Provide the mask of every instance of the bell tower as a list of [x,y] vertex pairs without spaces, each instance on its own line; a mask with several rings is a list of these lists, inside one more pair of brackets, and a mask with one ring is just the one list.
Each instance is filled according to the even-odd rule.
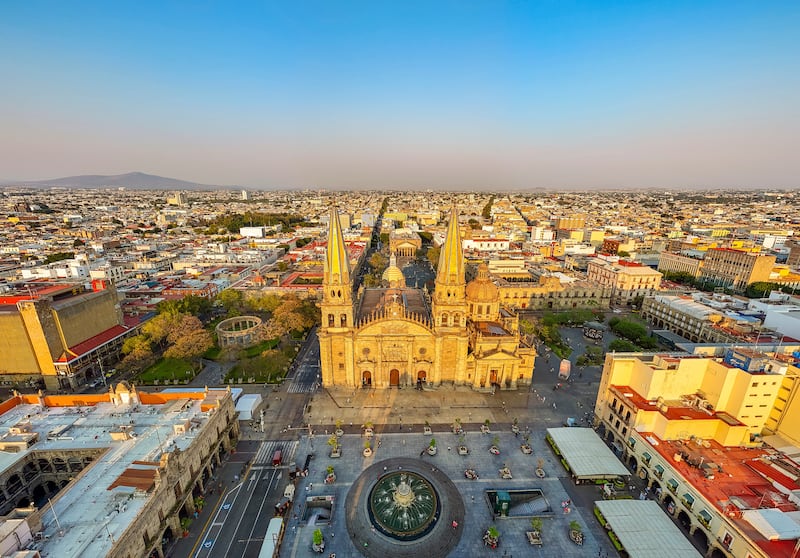
[[462,241],[455,204],[452,209],[445,240],[440,252],[432,304],[432,312],[436,334],[437,354],[434,383],[439,383],[442,376],[442,367],[449,366],[457,371],[455,379],[456,383],[463,383],[463,375],[466,368],[466,358],[468,346],[467,333],[467,313],[465,268]]
[[337,210],[334,206],[331,210],[323,277],[323,293],[321,306],[321,325],[319,331],[321,371],[323,386],[340,385],[354,386],[353,367],[353,317],[354,313],[349,259]]

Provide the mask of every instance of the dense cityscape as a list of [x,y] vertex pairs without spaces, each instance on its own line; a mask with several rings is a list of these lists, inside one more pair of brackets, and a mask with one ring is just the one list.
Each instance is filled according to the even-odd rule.
[[800,533],[797,525],[798,365],[800,358],[800,250],[796,191],[688,191],[525,193],[370,191],[140,190],[124,187],[74,189],[21,185],[3,188],[2,379],[4,386],[1,491],[5,556],[379,556],[473,556],[488,552],[652,556],[653,544],[675,556],[792,556]]
[[624,2],[458,0],[389,2],[304,0],[181,1],[4,0],[0,10],[0,558],[595,558],[797,558],[800,553],[800,114],[800,12],[797,2],[731,0]]

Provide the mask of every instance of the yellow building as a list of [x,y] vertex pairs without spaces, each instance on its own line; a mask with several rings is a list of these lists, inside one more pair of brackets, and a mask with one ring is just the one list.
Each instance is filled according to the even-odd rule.
[[769,281],[771,272],[776,260],[775,256],[769,255],[763,255],[746,251],[726,248],[716,248],[707,251],[700,273],[700,280],[718,285],[735,289],[743,289],[748,285],[755,282]]
[[132,330],[124,325],[116,291],[110,283],[95,281],[93,290],[84,290],[83,286],[73,284],[29,283],[24,291],[0,296],[0,380],[22,386],[43,384],[49,389],[75,388],[85,383],[88,378],[101,376],[102,362],[109,364],[115,361],[122,343]]
[[347,254],[338,220],[332,210],[324,270],[323,295],[321,306],[322,322],[319,332],[322,382],[324,386],[388,388],[405,386],[436,387],[443,384],[472,386],[477,389],[513,389],[531,382],[535,352],[519,335],[517,314],[501,307],[499,289],[491,282],[486,264],[479,266],[477,278],[467,285],[465,277],[465,263],[457,213],[453,210],[439,260],[434,292],[432,298],[425,290],[406,287],[399,269],[392,265],[384,275],[389,287],[360,289],[354,298]]
[[649,493],[684,527],[706,556],[725,558],[744,556],[771,558],[792,556],[800,530],[788,517],[800,512],[788,492],[799,488],[796,481],[796,448],[786,455],[776,447],[762,449],[762,434],[776,434],[783,446],[798,442],[800,410],[795,385],[797,368],[773,357],[740,349],[726,351],[724,358],[697,355],[641,354],[607,354],[595,409],[598,434],[606,439],[632,472],[645,482]]
[[611,290],[612,303],[621,304],[627,303],[638,296],[646,296],[654,294],[659,289],[662,277],[661,273],[641,264],[620,260],[616,263],[597,259],[589,262],[587,269],[587,279]]

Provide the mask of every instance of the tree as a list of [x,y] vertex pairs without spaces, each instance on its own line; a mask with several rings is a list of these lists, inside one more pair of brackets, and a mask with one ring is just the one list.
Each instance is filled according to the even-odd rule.
[[469,225],[471,229],[476,230],[480,230],[481,228],[481,223],[477,220],[473,218],[470,218],[468,222]]
[[428,248],[426,255],[432,266],[435,270],[437,268],[441,247],[433,247]]
[[486,220],[492,219],[491,218],[491,211],[494,200],[494,196],[491,196],[489,200],[482,210],[482,217]]
[[195,315],[200,315],[208,313],[211,308],[211,301],[207,298],[194,295],[189,295],[179,299],[165,300],[158,304],[158,309],[159,313],[168,313],[172,314],[181,313]]
[[781,286],[775,283],[767,282],[755,282],[748,285],[745,290],[745,295],[749,298],[764,298],[769,296],[772,291],[780,290]]
[[245,307],[254,312],[273,312],[281,303],[281,297],[276,294],[261,294],[259,295],[250,295],[245,300]]
[[140,334],[125,340],[122,347],[122,353],[124,357],[121,363],[122,368],[131,369],[145,365],[154,359],[154,357],[150,341],[146,335]]
[[164,357],[171,358],[189,360],[197,359],[212,347],[214,343],[211,333],[202,328],[189,331],[174,339],[173,343],[164,353]]
[[244,304],[244,297],[240,291],[233,289],[225,289],[217,295],[216,299],[225,309],[228,316],[234,316],[241,315]]
[[631,256],[630,252],[623,250],[619,250],[617,253],[617,255],[621,258],[628,258]]
[[369,264],[373,271],[377,272],[381,271],[386,268],[387,262],[385,256],[379,252],[374,252],[369,259]]

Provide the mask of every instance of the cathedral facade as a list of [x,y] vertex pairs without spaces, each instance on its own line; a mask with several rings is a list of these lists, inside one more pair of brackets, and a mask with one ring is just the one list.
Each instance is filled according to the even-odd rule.
[[319,331],[322,384],[327,387],[371,388],[434,387],[445,385],[462,385],[480,389],[516,389],[531,382],[536,350],[520,336],[516,314],[500,306],[499,290],[490,279],[485,263],[478,267],[477,278],[467,284],[465,278],[465,263],[457,212],[453,208],[445,242],[441,248],[433,296],[422,289],[406,287],[402,271],[396,267],[394,256],[384,274],[382,288],[362,288],[354,294],[347,252],[337,211],[332,208],[330,221],[323,282],[322,321]]

